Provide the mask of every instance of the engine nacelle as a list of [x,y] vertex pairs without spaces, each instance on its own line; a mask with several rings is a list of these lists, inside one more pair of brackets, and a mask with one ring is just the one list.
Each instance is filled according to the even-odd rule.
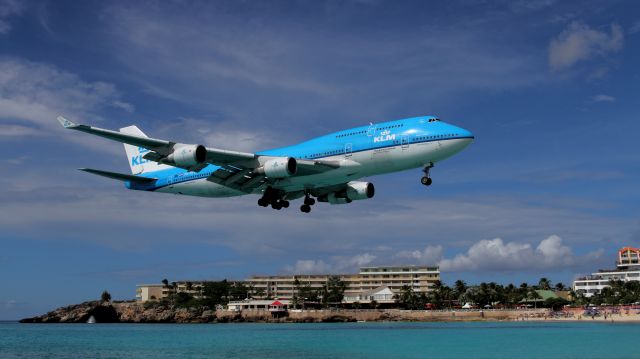
[[359,200],[368,199],[373,197],[375,193],[375,188],[373,184],[368,182],[352,181],[347,184],[346,197],[352,200]]
[[376,192],[373,184],[368,182],[353,181],[346,184],[348,186],[343,190],[336,192],[334,192],[324,195],[318,197],[318,201],[323,202],[327,202],[331,204],[345,204],[350,203],[354,200],[360,200],[372,198]]
[[339,194],[335,193],[331,193],[327,195],[326,194],[326,198],[319,198],[320,201],[324,201],[328,202],[333,205],[338,204],[346,204],[352,202],[352,200],[348,198],[343,196],[339,196]]
[[255,172],[262,174],[270,178],[285,178],[296,174],[297,170],[297,162],[294,158],[290,157],[284,157],[280,158],[276,158],[268,160],[260,167],[255,170]]
[[178,144],[174,147],[174,151],[167,157],[167,161],[181,167],[185,168],[189,168],[203,163],[206,161],[207,153],[206,148],[202,145],[188,145]]

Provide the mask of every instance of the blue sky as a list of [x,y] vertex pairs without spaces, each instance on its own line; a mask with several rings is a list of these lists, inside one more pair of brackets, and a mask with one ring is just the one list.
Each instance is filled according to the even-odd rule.
[[[136,284],[161,280],[243,278],[253,274],[356,271],[359,265],[396,264],[440,264],[444,280],[536,282],[542,275],[568,284],[575,276],[613,265],[616,250],[623,245],[640,246],[638,119],[640,44],[640,7],[635,1],[472,1],[458,2],[385,1],[157,2],[28,1],[0,0],[0,210],[0,318],[13,319],[36,314],[61,305],[97,298],[105,288],[117,299],[133,299]],[[76,171],[80,166],[128,172],[123,148],[117,143],[61,129],[55,118],[59,113],[78,122],[114,129],[134,123],[155,137],[244,151],[255,151],[292,143],[348,127],[431,113],[476,134],[474,145],[433,169],[434,185],[427,189],[419,184],[420,169],[369,179],[376,184],[376,198],[344,206],[320,205],[308,216],[296,210],[274,211],[255,206],[256,197],[205,199],[126,191],[121,184]]]

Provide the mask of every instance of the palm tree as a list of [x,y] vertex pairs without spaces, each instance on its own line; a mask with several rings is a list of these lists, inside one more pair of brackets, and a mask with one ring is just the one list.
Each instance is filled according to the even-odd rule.
[[164,287],[168,287],[169,285],[168,279],[164,278],[166,279],[164,279],[161,281],[164,286]]
[[102,302],[109,302],[111,300],[111,296],[109,292],[105,290],[105,291],[102,292],[101,297]]
[[559,283],[556,283],[555,288],[556,291],[562,291],[566,290],[566,289],[565,285],[561,282],[557,282]]
[[538,292],[534,289],[531,289],[528,294],[527,298],[533,300],[534,302],[534,308],[538,309],[537,308],[537,303],[539,299],[543,299],[542,298]]
[[455,299],[459,300],[460,302],[460,299],[466,292],[468,288],[467,284],[462,280],[456,280],[454,284],[454,293]]
[[548,278],[544,277],[540,279],[538,285],[540,289],[545,290],[549,290],[551,287],[551,282]]

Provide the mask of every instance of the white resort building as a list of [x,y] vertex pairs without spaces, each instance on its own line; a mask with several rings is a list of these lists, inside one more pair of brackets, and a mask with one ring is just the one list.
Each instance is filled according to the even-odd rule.
[[632,281],[640,281],[640,248],[624,247],[618,251],[618,258],[616,262],[616,269],[604,270],[600,270],[587,276],[579,278],[573,282],[573,288],[576,293],[581,293],[586,297],[590,297],[601,292],[603,288],[609,287],[609,281],[613,280]]
[[[346,274],[332,275],[328,274],[302,275],[252,276],[246,280],[241,282],[250,288],[253,299],[272,299],[291,300],[296,292],[300,287],[309,287],[313,290],[319,290],[326,284],[330,277],[335,276],[339,277],[346,285],[343,302],[348,303],[360,302],[369,303],[373,300],[379,303],[393,303],[393,295],[400,292],[405,285],[418,293],[428,292],[435,282],[440,280],[440,272],[438,267],[408,265],[406,266],[388,266],[362,267],[358,274]],[[136,299],[140,302],[145,302],[149,300],[167,298],[170,294],[185,292],[190,294],[197,298],[201,298],[204,281],[179,281],[167,286],[160,284],[146,284],[137,286]]]

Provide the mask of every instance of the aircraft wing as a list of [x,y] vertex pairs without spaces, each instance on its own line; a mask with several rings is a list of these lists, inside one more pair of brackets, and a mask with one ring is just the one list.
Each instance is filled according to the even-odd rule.
[[[86,125],[77,124],[59,115],[57,119],[65,128],[95,135],[119,142],[145,148],[151,150],[144,155],[144,159],[153,161],[198,172],[209,164],[221,167],[209,176],[207,180],[220,184],[248,193],[270,181],[264,174],[256,170],[269,160],[278,157],[259,155],[257,154],[204,147],[206,154],[204,162],[196,165],[186,166],[175,163],[168,162],[167,158],[180,146],[191,146],[174,142],[119,132]],[[303,176],[317,174],[332,170],[341,167],[341,163],[337,161],[317,160],[305,160],[297,159],[297,171],[294,176]]]
[[62,125],[65,128],[88,133],[123,143],[146,148],[165,156],[171,153],[173,146],[177,143],[168,141],[155,139],[122,133],[120,132],[104,129],[86,125],[77,124],[59,115],[57,119]]

